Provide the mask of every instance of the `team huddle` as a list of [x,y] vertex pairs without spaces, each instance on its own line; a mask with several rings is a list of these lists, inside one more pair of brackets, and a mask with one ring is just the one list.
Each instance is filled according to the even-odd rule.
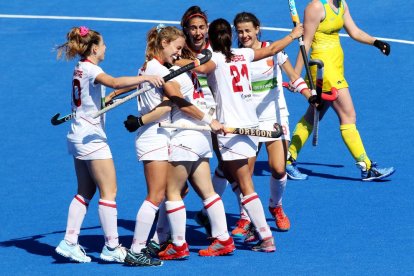
[[[287,36],[273,42],[260,41],[260,21],[254,14],[247,12],[238,13],[233,20],[234,30],[228,21],[220,18],[209,22],[206,13],[197,6],[192,6],[183,13],[180,28],[161,24],[149,30],[146,38],[145,63],[139,68],[137,77],[114,77],[106,74],[98,64],[104,60],[106,47],[101,34],[84,26],[72,28],[67,35],[67,42],[58,47],[58,58],[63,54],[69,59],[80,57],[73,74],[72,107],[73,116],[67,137],[68,151],[73,157],[78,184],[77,193],[70,205],[65,236],[56,248],[57,253],[74,261],[83,263],[92,261],[78,242],[81,227],[90,201],[98,188],[99,196],[98,212],[105,240],[100,259],[137,266],[160,266],[164,260],[184,259],[190,256],[189,245],[186,241],[186,216],[185,197],[191,184],[205,207],[196,214],[195,221],[206,228],[206,233],[212,240],[207,248],[199,250],[199,256],[219,256],[232,254],[236,249],[233,238],[241,238],[256,252],[276,252],[275,240],[266,219],[262,200],[255,191],[252,176],[257,153],[263,144],[266,148],[271,175],[269,182],[270,189],[268,208],[279,231],[290,230],[290,222],[282,207],[282,200],[288,178],[299,180],[308,178],[295,167],[298,153],[312,131],[311,114],[316,107],[323,115],[330,106],[334,109],[340,120],[340,128],[344,141],[361,171],[361,179],[367,181],[382,179],[392,174],[395,168],[380,168],[367,157],[355,125],[353,105],[343,73],[343,59],[328,62],[332,52],[344,58],[339,42],[338,31],[345,25],[347,30],[358,29],[351,19],[346,1],[314,0],[306,8],[304,25],[298,23]],[[136,133],[135,146],[137,158],[143,165],[147,190],[147,196],[137,211],[134,235],[129,249],[122,246],[118,240],[116,195],[117,189],[115,168],[105,132],[105,113],[95,118],[95,114],[137,87],[144,92],[138,95],[138,116],[129,115],[124,123],[127,130]],[[327,73],[324,92],[328,92],[339,77],[344,80],[338,89],[338,98],[330,103],[317,99],[301,76],[303,61],[299,55],[294,68],[283,49],[303,36],[305,47],[324,61]],[[297,126],[290,141],[289,114],[283,91],[282,70],[289,79],[289,89],[303,95],[311,105]],[[240,219],[230,233],[221,196],[230,185],[239,203]],[[353,39],[377,47],[387,56],[390,52],[390,44],[377,40],[361,31]],[[314,23],[315,11],[319,11],[321,17],[313,31],[307,32],[307,26]],[[338,42],[326,37],[328,32],[323,24],[335,24],[336,32],[328,31]],[[215,155],[219,164],[211,177],[209,161]],[[238,48],[232,48],[234,32],[238,40]],[[172,72],[181,72],[171,79],[165,78]],[[112,93],[106,94],[105,87],[113,88]],[[150,236],[154,223],[156,232]],[[161,127],[169,124],[174,127]]]

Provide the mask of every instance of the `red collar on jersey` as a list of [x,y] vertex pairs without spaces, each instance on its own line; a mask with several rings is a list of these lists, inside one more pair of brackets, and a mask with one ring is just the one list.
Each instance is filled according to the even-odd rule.
[[84,59],[79,60],[82,62],[88,62],[94,64],[96,64],[90,60],[86,58]]
[[165,63],[165,61],[164,63],[161,59],[156,56],[154,56],[154,60],[155,59],[162,65],[166,64]]

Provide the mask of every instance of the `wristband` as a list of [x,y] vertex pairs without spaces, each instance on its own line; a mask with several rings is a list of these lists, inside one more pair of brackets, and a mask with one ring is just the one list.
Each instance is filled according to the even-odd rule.
[[294,88],[294,92],[298,92],[302,94],[305,89],[308,89],[308,87],[306,83],[302,77],[300,77],[292,83],[291,81],[290,83],[293,88]]
[[209,125],[210,125],[213,120],[212,116],[206,113],[205,113],[202,119],[200,120],[203,122]]
[[143,126],[144,124],[142,120],[142,116],[138,117],[138,123],[139,127]]

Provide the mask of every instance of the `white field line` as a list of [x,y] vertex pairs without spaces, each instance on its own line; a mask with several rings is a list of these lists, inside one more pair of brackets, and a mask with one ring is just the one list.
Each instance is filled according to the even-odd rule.
[[[158,23],[179,25],[181,23],[178,21],[156,20],[137,19],[119,18],[88,17],[64,16],[53,16],[31,15],[24,15],[4,14],[0,14],[0,18],[19,19],[35,19],[58,20],[74,20],[95,21],[118,22],[143,23],[145,23],[160,24]],[[391,42],[414,45],[414,41],[398,39],[377,37],[375,38]],[[261,27],[261,29],[266,30],[273,31],[290,32],[292,29],[285,28],[265,27]],[[349,37],[349,35],[341,33],[340,32],[340,36],[345,37]]]

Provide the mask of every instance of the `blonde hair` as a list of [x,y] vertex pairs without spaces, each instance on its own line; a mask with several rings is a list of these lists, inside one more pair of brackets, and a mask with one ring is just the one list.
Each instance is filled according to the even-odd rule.
[[92,46],[100,43],[102,38],[99,32],[94,31],[89,29],[85,27],[74,27],[66,34],[67,40],[65,43],[61,45],[56,47],[57,52],[57,58],[60,59],[64,53],[67,60],[71,60],[78,55],[82,58],[85,58],[91,54]]
[[147,45],[146,49],[145,58],[146,62],[152,60],[156,56],[163,50],[162,41],[164,40],[169,43],[175,40],[180,37],[186,38],[185,37],[184,33],[179,29],[175,27],[171,26],[166,26],[160,25],[151,29],[150,29],[147,35]]

